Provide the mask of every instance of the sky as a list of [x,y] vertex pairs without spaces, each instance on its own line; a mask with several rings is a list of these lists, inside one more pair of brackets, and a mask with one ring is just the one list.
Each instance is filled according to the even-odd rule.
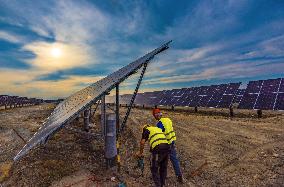
[[[64,98],[117,70],[156,48],[166,41],[173,40],[168,50],[156,56],[147,68],[140,92],[236,82],[242,82],[244,86],[249,81],[254,80],[284,77],[284,0],[278,0],[181,0],[177,1],[169,0],[92,0],[47,0],[43,1],[29,0],[0,0],[0,94],[16,95],[49,99]],[[138,74],[121,84],[121,93],[132,93],[137,82]]]

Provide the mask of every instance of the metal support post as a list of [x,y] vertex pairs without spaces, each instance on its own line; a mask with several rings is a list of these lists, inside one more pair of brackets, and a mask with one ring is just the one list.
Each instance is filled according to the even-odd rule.
[[84,112],[84,129],[87,133],[89,131],[90,117],[90,109],[86,109]]
[[117,154],[116,139],[117,134],[116,133],[117,129],[116,128],[116,115],[113,113],[111,113],[106,115],[106,127],[105,146],[105,152],[106,164],[107,168],[109,168],[115,165],[116,158]]
[[233,108],[231,105],[229,109],[230,111],[230,117],[234,117],[234,113]]
[[120,153],[119,149],[120,145],[119,133],[120,125],[119,108],[120,107],[119,100],[119,84],[117,84],[116,87],[116,111],[115,109],[116,115],[116,140],[117,156],[117,160],[118,172],[120,172],[121,165],[120,160]]
[[121,127],[119,131],[122,131],[123,130],[125,126],[129,115],[131,111],[132,106],[134,102],[139,89],[141,83],[145,72],[147,67],[147,63],[148,62],[144,63],[144,67],[143,68],[140,76],[136,87],[132,97],[128,108],[125,116],[121,125]]
[[106,111],[105,100],[105,96],[104,94],[101,98],[101,130],[102,136],[103,138],[106,134],[105,128],[106,126]]
[[257,111],[258,118],[262,118],[262,110],[260,109],[258,110]]
[[195,106],[194,110],[197,114],[198,110],[198,108],[199,107]]

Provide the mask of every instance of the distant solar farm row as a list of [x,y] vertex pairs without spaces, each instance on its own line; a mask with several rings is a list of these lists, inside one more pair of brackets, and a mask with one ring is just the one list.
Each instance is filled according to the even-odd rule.
[[[238,104],[238,108],[243,109],[250,109],[273,110],[284,110],[284,78],[279,78],[277,79],[273,79],[253,81],[249,82],[246,89],[239,89],[241,82],[237,83],[233,83],[196,87],[186,88],[149,92],[141,93],[137,94],[135,101],[135,105],[158,106],[172,106],[195,107],[225,108],[230,108],[234,104]],[[120,104],[128,104],[131,99],[132,94],[126,94],[120,96]],[[115,99],[112,95],[106,98],[108,103],[114,103]]]
[[5,108],[10,107],[10,108],[15,107],[17,107],[29,105],[33,105],[42,103],[43,101],[42,99],[32,98],[23,97],[17,96],[1,95],[0,96],[0,107],[2,107],[4,106]]

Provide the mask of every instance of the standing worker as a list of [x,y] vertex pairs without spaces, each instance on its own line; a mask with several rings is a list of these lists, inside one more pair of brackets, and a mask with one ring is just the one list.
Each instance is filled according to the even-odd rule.
[[153,114],[154,118],[158,121],[157,126],[159,128],[164,132],[170,146],[170,159],[172,163],[177,179],[179,183],[183,183],[183,179],[181,171],[180,166],[179,160],[177,156],[176,145],[175,147],[176,136],[173,127],[171,119],[169,118],[162,117],[162,113],[161,113],[160,109],[156,108],[157,109],[153,109]]
[[165,185],[165,181],[167,174],[168,156],[169,158],[170,147],[166,138],[166,137],[160,128],[148,125],[143,126],[142,138],[140,142],[140,150],[136,154],[137,157],[143,157],[144,146],[146,141],[149,140],[150,148],[150,152],[152,153],[151,166],[150,170],[151,168],[152,177],[154,181],[156,187],[161,187]]

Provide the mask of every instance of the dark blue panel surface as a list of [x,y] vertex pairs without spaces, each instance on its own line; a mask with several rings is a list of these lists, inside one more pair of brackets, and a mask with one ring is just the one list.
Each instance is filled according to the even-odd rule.
[[284,110],[284,93],[279,93],[276,100],[275,108],[273,109],[278,110]]
[[239,108],[244,109],[253,109],[257,98],[258,96],[258,94],[251,94],[245,93],[239,105]]
[[258,96],[254,109],[272,110],[273,110],[274,105],[276,97],[277,94],[275,93],[262,93]]
[[219,101],[221,102],[219,102],[217,107],[220,108],[229,108],[231,106],[234,96],[235,95],[223,95],[222,99]]
[[263,80],[260,80],[256,81],[250,81],[248,84],[246,91],[246,93],[259,93],[263,82]]
[[263,83],[262,87],[260,92],[263,93],[274,93],[272,92],[276,93],[278,90],[281,79],[280,78],[278,79],[274,79],[264,80]]

